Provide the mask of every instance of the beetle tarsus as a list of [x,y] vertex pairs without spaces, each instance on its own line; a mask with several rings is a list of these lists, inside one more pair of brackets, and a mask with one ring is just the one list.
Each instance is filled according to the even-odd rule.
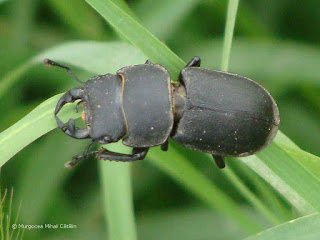
[[226,165],[225,164],[224,157],[220,155],[212,155],[213,158],[218,168],[221,169],[225,168]]
[[148,153],[149,148],[133,148],[132,154],[125,154],[113,152],[103,148],[101,148],[97,154],[98,159],[100,159],[112,161],[131,162],[131,161],[142,160],[146,157],[147,151]]
[[93,145],[94,141],[92,140],[87,146],[83,154],[81,155],[77,155],[72,158],[72,161],[66,163],[65,166],[65,167],[69,168],[74,166],[82,160],[87,158],[90,155],[99,153],[99,151],[93,151],[89,152],[90,147]]
[[201,61],[200,57],[196,56],[194,56],[186,65],[185,67],[200,67]]

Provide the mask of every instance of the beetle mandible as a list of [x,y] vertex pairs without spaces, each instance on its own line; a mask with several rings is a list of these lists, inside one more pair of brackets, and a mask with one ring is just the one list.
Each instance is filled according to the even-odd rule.
[[[58,125],[67,135],[77,139],[93,139],[90,143],[83,154],[74,157],[66,166],[71,167],[91,154],[95,154],[98,159],[127,162],[144,159],[150,147],[160,146],[163,151],[168,150],[168,138],[170,137],[187,148],[211,154],[219,168],[225,168],[224,158],[228,156],[241,157],[254,154],[268,146],[276,135],[280,120],[278,108],[273,98],[262,86],[250,79],[231,73],[200,68],[201,61],[199,57],[193,57],[181,71],[177,83],[172,83],[168,71],[162,66],[147,60],[145,64],[135,65],[124,67],[117,71],[116,75],[108,74],[92,77],[86,82],[80,81],[68,67],[48,59],[44,61],[47,66],[57,66],[65,69],[78,81],[84,86],[73,88],[64,94],[57,103],[54,114]],[[66,125],[58,118],[57,114],[66,103],[71,103],[80,99],[76,106],[77,112],[80,103],[84,104],[82,117],[86,124],[86,128],[80,129],[76,127],[73,119],[69,119]],[[91,145],[95,142],[106,144],[116,142],[122,139],[123,144],[133,148],[132,154],[125,154],[113,152],[103,148],[96,151],[89,151]]]

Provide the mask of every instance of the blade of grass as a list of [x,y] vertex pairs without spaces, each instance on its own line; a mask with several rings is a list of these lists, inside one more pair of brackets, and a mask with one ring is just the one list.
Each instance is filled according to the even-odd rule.
[[180,71],[185,64],[180,58],[176,55],[165,45],[155,37],[136,21],[117,6],[113,2],[108,0],[104,1],[96,0],[85,0],[100,14],[118,31],[122,34],[130,41],[135,45],[145,54],[150,58],[150,60],[163,65],[168,69],[173,79],[176,79]]
[[[149,0],[147,1],[141,1],[137,8],[138,14],[147,29],[160,39],[163,40],[169,38],[181,22],[191,10],[199,4],[200,0],[177,0],[173,1],[171,0],[167,0],[157,1]],[[166,13],[166,17],[164,19],[164,13]]]
[[[85,38],[92,39],[105,39],[107,35],[105,28],[102,23],[102,22],[97,16],[92,9],[88,7],[86,3],[81,1],[75,0],[62,1],[58,0],[49,0],[47,4],[51,5],[53,11],[60,16],[60,19],[63,19],[65,24],[69,26],[72,31],[76,31],[79,35]],[[70,9],[74,8],[76,5],[76,10],[70,11]],[[82,23],[85,18],[86,24]]]
[[100,165],[100,170],[105,209],[105,216],[107,220],[108,226],[108,232],[110,240],[126,240],[128,239],[133,240],[137,239],[135,226],[134,213],[132,199],[131,181],[130,172],[130,163],[107,162],[102,161],[98,164]]
[[282,220],[270,210],[267,207],[258,197],[249,190],[248,186],[244,184],[242,180],[233,172],[232,168],[228,168],[224,169],[224,173],[226,177],[230,179],[230,180],[237,188],[246,199],[259,211],[273,224],[276,225],[282,222]]
[[[263,178],[275,189],[293,206],[302,214],[309,214],[315,211],[312,207],[303,196],[302,196],[291,186],[288,183],[275,173],[259,158],[255,155],[252,156],[238,159],[248,165],[250,168]],[[304,179],[302,184],[308,184]],[[295,174],[290,173],[294,176]]]
[[6,196],[6,189],[3,197],[2,196],[2,190],[0,187],[0,233],[1,239],[4,239],[4,223],[3,219],[4,215],[4,204]]
[[232,43],[233,36],[235,23],[237,12],[239,1],[240,0],[229,0],[228,3],[228,7],[227,16],[224,39],[224,44],[222,53],[221,70],[223,71],[227,71],[228,69]]
[[277,214],[282,221],[283,222],[290,220],[292,218],[292,214],[289,209],[284,206],[280,201],[279,197],[276,191],[273,191],[273,189],[270,185],[255,172],[249,167],[241,162],[240,163],[237,159],[229,158],[228,160],[229,164],[231,161],[233,165],[236,164],[237,170],[243,172],[243,174],[250,183],[254,185],[254,189],[256,189],[257,193],[257,195],[260,195],[262,199],[263,199],[265,203],[271,210]]
[[[4,164],[19,151],[32,142],[46,133],[57,127],[56,122],[53,115],[54,108],[59,98],[63,94],[59,94],[47,100],[41,104],[31,112],[22,119],[12,126],[6,130],[0,133],[0,167]],[[73,111],[72,106],[66,106],[67,111],[63,111],[62,118],[66,119],[66,115],[76,118],[77,116]],[[13,147],[8,147],[8,143]]]
[[245,239],[247,240],[266,240],[273,239],[290,240],[294,239],[296,240],[300,239],[301,240],[305,239],[312,240],[318,240],[320,233],[320,214],[311,214],[285,223],[269,229]]
[[155,165],[170,176],[179,182],[184,187],[190,191],[196,196],[209,205],[211,208],[219,210],[229,216],[229,218],[234,220],[245,229],[249,232],[255,232],[262,228],[246,215],[232,199],[224,193],[190,163],[181,156],[175,149],[171,148],[170,152],[164,153],[158,148],[152,148],[147,158],[148,161]]

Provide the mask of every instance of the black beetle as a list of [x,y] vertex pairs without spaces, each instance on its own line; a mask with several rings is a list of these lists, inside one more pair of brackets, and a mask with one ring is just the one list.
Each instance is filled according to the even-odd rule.
[[[269,93],[257,83],[245,77],[230,73],[200,68],[200,57],[194,57],[181,71],[178,83],[172,83],[168,72],[163,66],[151,63],[149,60],[144,64],[130,66],[119,69],[116,75],[109,74],[92,77],[86,82],[80,81],[69,68],[46,58],[45,64],[49,66],[57,66],[63,68],[84,86],[71,89],[62,96],[58,102],[54,114],[59,127],[68,135],[74,138],[81,139],[91,138],[92,140],[82,155],[75,156],[66,166],[72,166],[91,154],[96,154],[99,159],[124,162],[144,159],[150,147],[161,145],[163,151],[168,150],[168,140],[170,136],[176,141],[186,147],[195,150],[211,154],[219,168],[225,168],[224,156],[241,157],[251,155],[267,147],[276,135],[280,120],[277,105]],[[75,111],[82,102],[84,109],[82,117],[86,124],[86,128],[82,129],[76,128],[74,120],[70,119],[66,125],[56,116],[65,103],[71,103],[80,98]],[[133,148],[132,154],[125,154],[112,152],[102,147],[99,151],[89,151],[90,146],[95,142],[106,144],[118,141],[122,139],[123,144]]]

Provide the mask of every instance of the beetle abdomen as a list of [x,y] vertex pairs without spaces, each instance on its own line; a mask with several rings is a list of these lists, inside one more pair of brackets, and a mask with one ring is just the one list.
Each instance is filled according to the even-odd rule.
[[166,69],[159,65],[151,64],[139,65],[131,66],[120,69],[117,73],[122,76],[124,81],[123,92],[123,106],[127,123],[127,133],[122,140],[124,144],[131,147],[149,147],[159,145],[165,142],[170,135],[173,125],[172,101],[171,97],[170,80],[170,76]]
[[214,154],[233,156],[244,156],[252,154],[264,148],[272,141],[276,134],[279,123],[279,114],[277,106],[271,96],[262,86],[251,80],[234,74],[193,67],[187,67],[181,71],[180,79],[186,90],[186,99],[183,114],[176,126],[172,136],[174,140],[189,148]]

